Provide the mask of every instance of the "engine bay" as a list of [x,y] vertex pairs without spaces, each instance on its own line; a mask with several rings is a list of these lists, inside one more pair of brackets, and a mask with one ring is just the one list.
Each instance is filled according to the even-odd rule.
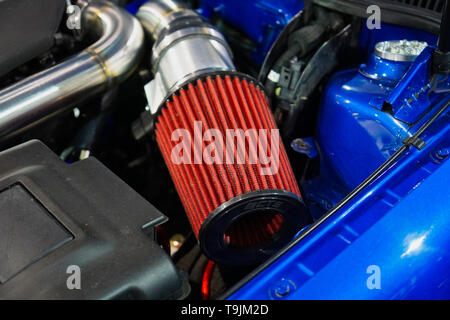
[[[0,6],[0,88],[0,299],[285,299],[295,288],[302,299],[301,285],[326,267],[337,255],[360,237],[436,173],[448,168],[450,118],[450,12],[449,1],[379,1],[351,0],[276,1],[72,0],[4,0]],[[309,250],[308,237],[333,218],[334,224],[349,219],[342,231],[330,231],[322,236],[339,236],[341,244],[317,240],[314,245],[323,245],[313,260],[311,254],[296,263],[303,275],[287,276],[295,262],[283,262],[281,257],[288,257],[289,249]],[[263,278],[276,263],[286,263],[284,273]],[[440,201],[449,213],[448,185]],[[446,254],[440,265],[450,263]],[[450,293],[448,285],[440,292]]]

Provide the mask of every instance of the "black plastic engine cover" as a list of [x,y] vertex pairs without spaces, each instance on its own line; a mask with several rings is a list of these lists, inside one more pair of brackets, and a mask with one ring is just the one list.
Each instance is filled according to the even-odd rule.
[[[169,258],[154,240],[155,234],[154,227],[167,219],[162,214],[95,159],[91,158],[68,165],[61,160],[39,141],[31,141],[0,153],[0,299],[176,299],[186,295],[188,288]],[[66,284],[74,274],[70,266],[78,266],[81,290]]]
[[53,44],[54,35],[61,21],[66,3],[66,0],[2,0],[0,3],[0,76],[1,76],[31,59],[51,48]]

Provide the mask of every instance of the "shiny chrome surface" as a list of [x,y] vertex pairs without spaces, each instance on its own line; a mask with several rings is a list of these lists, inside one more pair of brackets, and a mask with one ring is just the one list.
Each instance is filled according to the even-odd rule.
[[154,40],[158,39],[159,34],[164,28],[168,27],[170,22],[174,20],[181,15],[191,15],[195,17],[196,13],[189,10],[185,7],[185,5],[179,2],[171,0],[152,0],[154,1],[149,1],[141,6],[136,16],[141,22],[147,32],[151,35]]
[[105,1],[93,1],[87,2],[83,0],[77,4],[84,6],[82,10],[82,30],[100,36],[99,40],[79,54],[51,68],[29,77],[7,88],[0,91],[0,136],[4,137],[12,133],[16,133],[72,106],[96,94],[100,93],[125,80],[133,71],[139,61],[144,41],[143,29],[137,20],[125,11]]
[[198,77],[207,72],[219,71],[234,70],[234,66],[231,57],[231,53],[224,39],[219,32],[210,28],[202,28],[194,27],[180,30],[169,35],[153,50],[152,65],[155,76],[154,80],[149,83],[145,87],[150,108],[152,113],[156,113],[161,103],[168,94],[177,90],[180,85],[193,78]]
[[[153,48],[151,61],[152,69],[156,71],[159,66],[160,60],[169,49],[175,47],[180,40],[190,40],[184,38],[204,38],[204,40],[213,40],[222,44],[223,49],[229,51],[224,53],[228,55],[233,55],[229,49],[225,39],[220,32],[215,29],[208,26],[196,26],[194,27],[189,27],[178,30],[168,34],[156,44]],[[199,48],[193,48],[196,54],[198,54]],[[213,59],[217,59],[217,57],[213,57]]]
[[[216,71],[231,71],[236,70],[232,61],[232,54],[223,36],[217,30],[205,23],[200,22],[196,13],[177,4],[170,0],[160,0],[156,1],[149,1],[140,8],[137,16],[148,33],[156,40],[152,52],[152,67],[155,78],[145,86],[146,93],[150,109],[153,114],[157,112],[159,107],[167,95],[177,90],[179,85],[204,74]],[[172,32],[170,32],[170,24],[181,18],[185,19],[185,27]],[[162,39],[158,37],[164,29],[168,30]],[[193,26],[189,24],[189,17],[196,20]]]
[[413,41],[403,40],[391,40],[377,43],[375,47],[375,54],[379,57],[390,61],[409,62],[414,61],[417,56],[426,48],[428,43],[414,40]]

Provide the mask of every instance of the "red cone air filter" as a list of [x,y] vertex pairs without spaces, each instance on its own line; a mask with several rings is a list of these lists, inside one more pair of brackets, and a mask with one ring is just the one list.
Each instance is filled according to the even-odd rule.
[[[266,98],[261,89],[248,76],[232,73],[221,75],[207,76],[183,86],[168,99],[157,120],[156,129],[156,138],[196,236],[205,254],[217,262],[226,264],[241,265],[257,263],[267,258],[291,240],[298,230],[307,223],[308,216],[284,148],[279,137],[274,134],[276,140],[272,141],[272,134],[278,132]],[[218,136],[203,140],[200,149],[193,148],[188,151],[191,163],[177,163],[173,157],[182,155],[175,146],[193,141],[197,135],[201,141],[208,129],[217,129],[225,141],[220,142]],[[235,139],[236,150],[227,149],[229,142],[227,132],[238,132],[230,129],[240,129],[244,132],[251,129],[259,133],[258,141],[266,141],[268,148],[263,148],[264,144],[255,144],[249,135],[243,140]],[[177,129],[187,129],[192,141],[172,140],[172,133]],[[204,152],[213,143],[216,151],[208,153],[224,160],[207,163]],[[269,164],[257,157],[263,149],[267,157],[274,156]],[[276,162],[275,152],[279,152],[279,162],[275,169],[269,170],[270,164]],[[242,161],[238,161],[238,153],[230,151],[245,150],[241,157]],[[202,132],[193,130],[201,122]],[[263,174],[263,169],[267,169],[270,174]],[[227,150],[231,156],[226,158]]]

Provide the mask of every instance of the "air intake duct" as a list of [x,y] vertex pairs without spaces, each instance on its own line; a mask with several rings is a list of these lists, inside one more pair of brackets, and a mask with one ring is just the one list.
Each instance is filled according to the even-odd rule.
[[231,57],[231,53],[222,35],[206,23],[196,14],[170,1],[151,1],[139,9],[138,17],[155,40],[153,51],[153,69],[155,77],[146,87],[149,109],[155,120],[156,139],[193,229],[203,251],[209,258],[220,264],[237,266],[257,264],[265,260],[289,242],[301,228],[308,223],[309,218],[278,131],[262,87],[250,76],[236,72]]

